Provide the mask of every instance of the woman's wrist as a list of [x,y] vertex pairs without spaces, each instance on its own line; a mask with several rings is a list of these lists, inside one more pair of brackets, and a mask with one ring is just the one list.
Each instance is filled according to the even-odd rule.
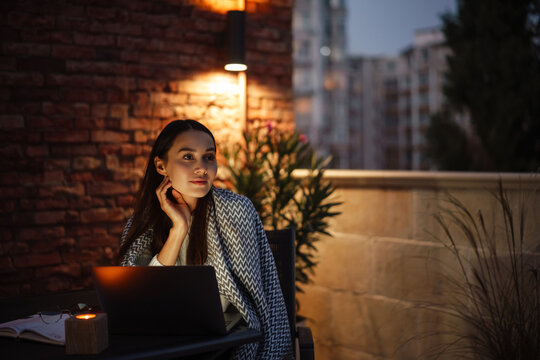
[[179,252],[188,230],[183,227],[174,227],[174,226],[170,229],[168,237],[160,252],[157,254],[157,259],[161,264],[166,265],[174,265],[178,257]]

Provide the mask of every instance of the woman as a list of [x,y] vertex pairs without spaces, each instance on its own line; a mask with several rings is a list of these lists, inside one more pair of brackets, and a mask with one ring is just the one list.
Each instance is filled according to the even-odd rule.
[[144,177],[136,200],[134,212],[123,231],[119,257],[122,266],[148,265],[152,266],[198,264],[212,265],[215,269],[223,308],[234,306],[249,326],[262,332],[264,336],[263,342],[245,345],[237,349],[232,356],[236,359],[281,359],[291,357],[292,351],[288,319],[272,253],[269,247],[262,224],[250,200],[227,190],[212,187],[217,171],[215,138],[206,127],[194,120],[178,120],[170,123],[163,129],[156,140],[151,152]]

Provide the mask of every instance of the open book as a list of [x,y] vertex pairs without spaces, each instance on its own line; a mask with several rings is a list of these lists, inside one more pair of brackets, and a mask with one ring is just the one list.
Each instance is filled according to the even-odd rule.
[[58,345],[65,345],[65,329],[64,322],[67,316],[64,317],[57,322],[55,322],[48,324],[42,321],[39,315],[33,315],[27,318],[19,319],[0,324],[0,336],[25,339]]

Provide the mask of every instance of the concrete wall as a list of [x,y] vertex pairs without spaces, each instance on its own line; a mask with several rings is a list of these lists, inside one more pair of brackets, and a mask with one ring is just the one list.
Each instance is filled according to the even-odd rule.
[[327,171],[327,176],[337,187],[336,198],[344,202],[338,209],[343,213],[331,221],[331,237],[323,238],[318,244],[318,263],[312,284],[304,286],[305,293],[297,295],[300,302],[300,314],[308,318],[307,322],[314,332],[316,359],[353,359],[358,360],[415,359],[424,358],[432,348],[451,338],[441,333],[453,327],[460,329],[463,325],[437,311],[426,309],[425,304],[438,304],[444,307],[449,299],[449,286],[446,277],[457,270],[455,260],[447,249],[436,239],[445,237],[432,215],[443,205],[446,191],[460,199],[475,214],[480,208],[489,224],[496,224],[496,234],[501,235],[502,221],[495,200],[489,192],[497,189],[501,178],[513,204],[517,204],[520,197],[525,201],[528,219],[526,233],[529,240],[527,248],[539,255],[540,247],[539,196],[540,180],[537,176],[525,174],[481,174],[465,173],[378,171]]

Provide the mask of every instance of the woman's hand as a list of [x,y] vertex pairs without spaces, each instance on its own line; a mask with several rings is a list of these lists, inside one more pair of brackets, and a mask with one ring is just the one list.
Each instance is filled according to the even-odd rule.
[[167,190],[173,186],[168,176],[165,176],[161,184],[156,188],[156,193],[162,209],[172,221],[173,225],[173,229],[183,232],[187,232],[190,226],[191,220],[191,210],[183,198],[180,192],[174,189],[173,188],[171,193],[175,201],[170,200],[167,196]]

